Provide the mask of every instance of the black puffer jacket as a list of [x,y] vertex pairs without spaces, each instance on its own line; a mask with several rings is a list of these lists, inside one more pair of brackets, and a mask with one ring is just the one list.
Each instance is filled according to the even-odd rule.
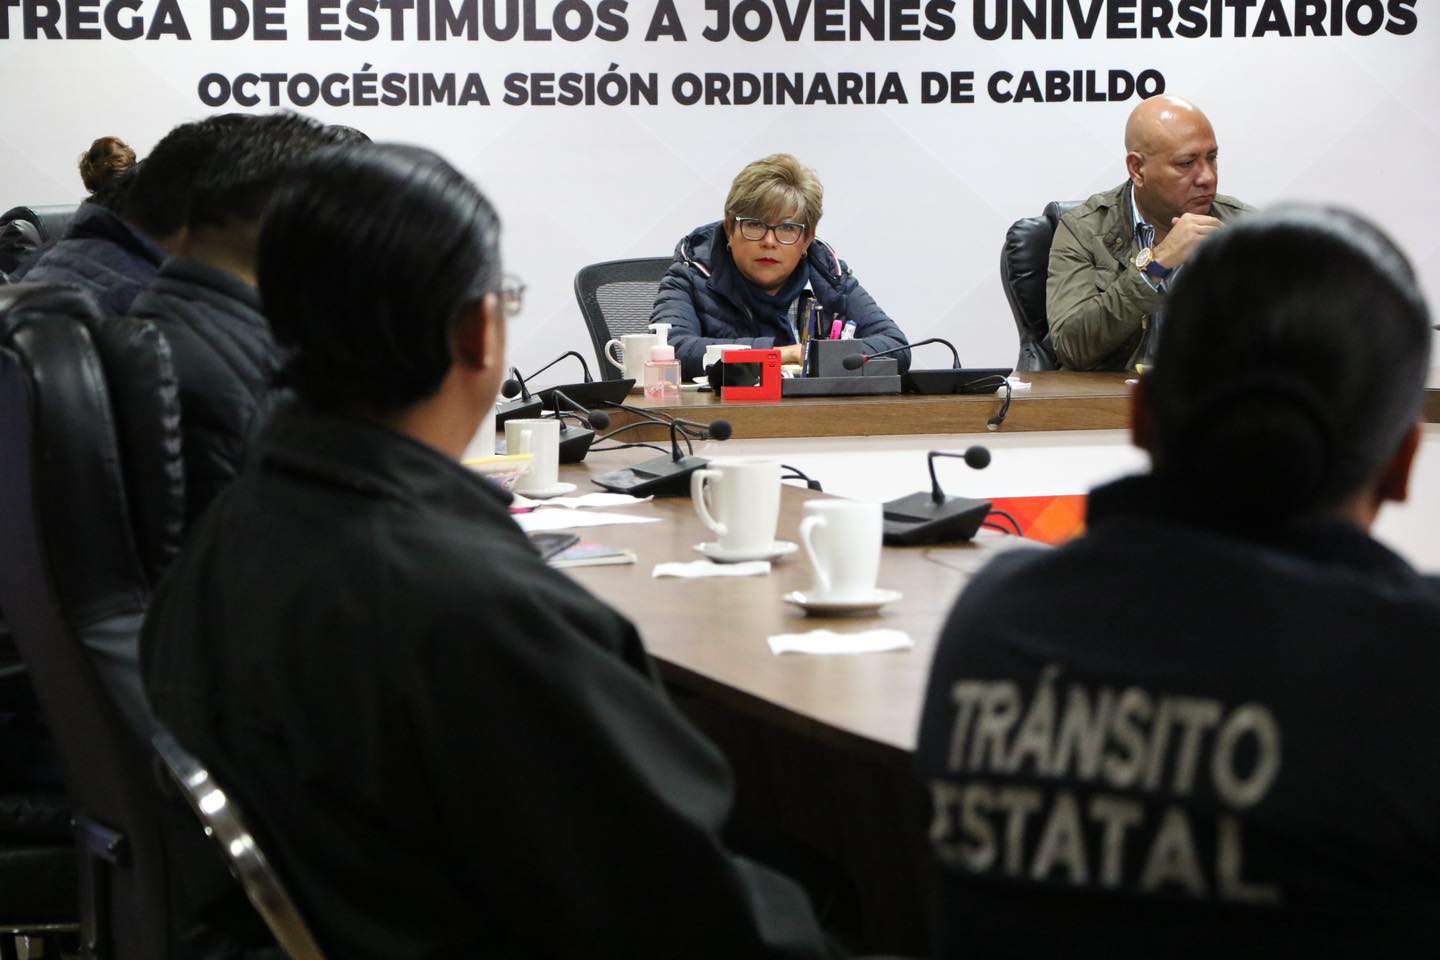
[[[686,378],[701,375],[704,350],[709,343],[743,343],[760,349],[797,342],[792,329],[753,317],[738,286],[748,282],[733,262],[720,221],[694,230],[677,244],[674,261],[660,284],[651,321],[672,324],[669,336]],[[810,245],[805,264],[809,274],[809,288],[831,318],[839,316],[856,323],[855,340],[864,342],[866,350],[872,353],[908,345],[905,335],[874,301],[831,247],[818,239]],[[894,355],[902,372],[909,368],[909,350]]]
[[162,249],[125,223],[113,212],[97,203],[87,202],[81,206],[62,238],[42,253],[27,270],[19,271],[11,280],[72,284],[93,293],[106,313],[113,316],[125,316],[137,295],[154,280],[165,257]]
[[169,342],[179,386],[185,474],[187,527],[193,524],[211,500],[231,481],[240,468],[249,439],[267,417],[273,405],[272,385],[280,366],[280,351],[262,313],[257,289],[232,274],[194,259],[176,256],[167,261],[153,284],[135,300],[129,316],[149,320],[158,326]]

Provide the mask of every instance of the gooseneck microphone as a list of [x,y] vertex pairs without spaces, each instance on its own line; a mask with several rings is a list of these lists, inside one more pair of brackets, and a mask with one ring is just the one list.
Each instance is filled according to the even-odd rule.
[[[610,423],[610,417],[602,411],[588,409],[559,389],[550,392],[550,401],[554,415],[561,427],[559,437],[559,463],[577,463],[583,461],[595,439],[597,431],[605,429]],[[577,421],[584,426],[573,426],[566,422],[567,418]]]
[[564,359],[572,356],[580,361],[584,377],[584,383],[592,383],[593,379],[583,356],[574,350],[569,350],[535,371],[527,377],[521,375],[516,368],[511,368],[512,377],[502,383],[501,392],[507,398],[512,398],[519,394],[525,399],[529,399],[528,381],[536,377]]
[[511,400],[519,394],[521,398],[512,402],[496,404],[495,413],[495,422],[497,433],[503,433],[504,423],[511,419],[532,419],[540,416],[544,410],[544,405],[541,400],[531,396],[525,385],[524,378],[520,376],[517,369],[512,367],[510,372],[513,376],[502,383],[500,392],[507,400]]
[[[605,489],[635,496],[689,495],[689,476],[710,462],[706,459],[681,452],[680,437],[721,441],[728,439],[734,433],[729,420],[717,419],[708,424],[676,418],[664,420],[637,410],[649,422],[660,424],[669,423],[671,449],[667,454],[644,461],[634,466],[593,477],[592,482]],[[631,426],[627,425],[611,433],[611,437]]]
[[929,451],[927,462],[932,486],[930,491],[921,491],[884,503],[884,542],[895,545],[932,544],[968,540],[972,538],[991,511],[991,502],[947,495],[942,490],[935,471],[935,458],[962,458],[971,469],[984,469],[991,461],[991,453],[986,447],[976,445],[961,452]]
[[937,343],[944,345],[950,350],[953,360],[953,369],[962,369],[957,349],[950,341],[937,337],[933,337],[918,341],[914,343],[870,354],[858,354],[846,357],[842,362],[843,367],[848,370],[858,370],[871,359],[888,356],[921,346]]
[[610,416],[603,411],[588,409],[558,388],[551,391],[551,401],[553,413],[558,418],[569,417],[579,420],[595,431],[606,429],[610,423]]
[[973,469],[984,469],[991,461],[991,455],[988,448],[977,445],[968,448],[962,453],[943,451],[930,451],[927,457],[929,473],[932,483],[931,500],[935,503],[942,503],[945,499],[945,495],[939,483],[935,470],[935,458],[954,458],[963,459],[967,465]]

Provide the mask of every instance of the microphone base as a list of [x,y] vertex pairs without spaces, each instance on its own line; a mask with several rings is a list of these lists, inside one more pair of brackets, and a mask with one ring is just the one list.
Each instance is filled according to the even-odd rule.
[[903,392],[926,395],[961,394],[982,394],[995,393],[1003,384],[1003,380],[1013,372],[1013,368],[968,368],[954,369],[911,370],[901,377]]
[[595,432],[591,429],[567,426],[562,429],[559,436],[558,455],[558,462],[564,464],[582,463],[595,439]]
[[688,496],[690,492],[690,476],[694,471],[707,465],[709,461],[701,457],[687,456],[675,462],[667,455],[642,462],[632,467],[592,477],[592,482],[605,489],[638,497],[653,496]]
[[553,386],[537,391],[534,395],[547,407],[553,406],[553,393],[558,390],[562,392],[579,404],[588,408],[603,407],[607,402],[624,403],[636,381],[628,378]]
[[498,405],[495,409],[495,424],[498,432],[503,433],[503,424],[510,419],[528,419],[539,418],[544,410],[544,405],[538,398],[533,396],[528,400],[518,400]]
[[992,507],[991,502],[947,495],[940,503],[936,503],[929,492],[923,491],[887,502],[883,506],[884,543],[894,545],[921,545],[964,541],[972,539]]

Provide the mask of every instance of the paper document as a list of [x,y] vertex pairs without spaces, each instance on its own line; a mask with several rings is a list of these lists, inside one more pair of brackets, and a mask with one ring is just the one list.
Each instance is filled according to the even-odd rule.
[[519,526],[528,533],[544,531],[613,525],[659,522],[660,518],[632,516],[628,514],[574,510],[551,510],[541,509],[528,513],[511,515]]

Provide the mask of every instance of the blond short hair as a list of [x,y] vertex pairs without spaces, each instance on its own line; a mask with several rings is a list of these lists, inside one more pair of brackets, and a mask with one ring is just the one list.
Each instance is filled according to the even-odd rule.
[[769,222],[793,216],[806,225],[807,236],[813,238],[823,211],[823,187],[814,171],[802,164],[793,155],[778,153],[748,164],[734,179],[725,203],[725,223],[728,230],[735,217],[753,217]]

